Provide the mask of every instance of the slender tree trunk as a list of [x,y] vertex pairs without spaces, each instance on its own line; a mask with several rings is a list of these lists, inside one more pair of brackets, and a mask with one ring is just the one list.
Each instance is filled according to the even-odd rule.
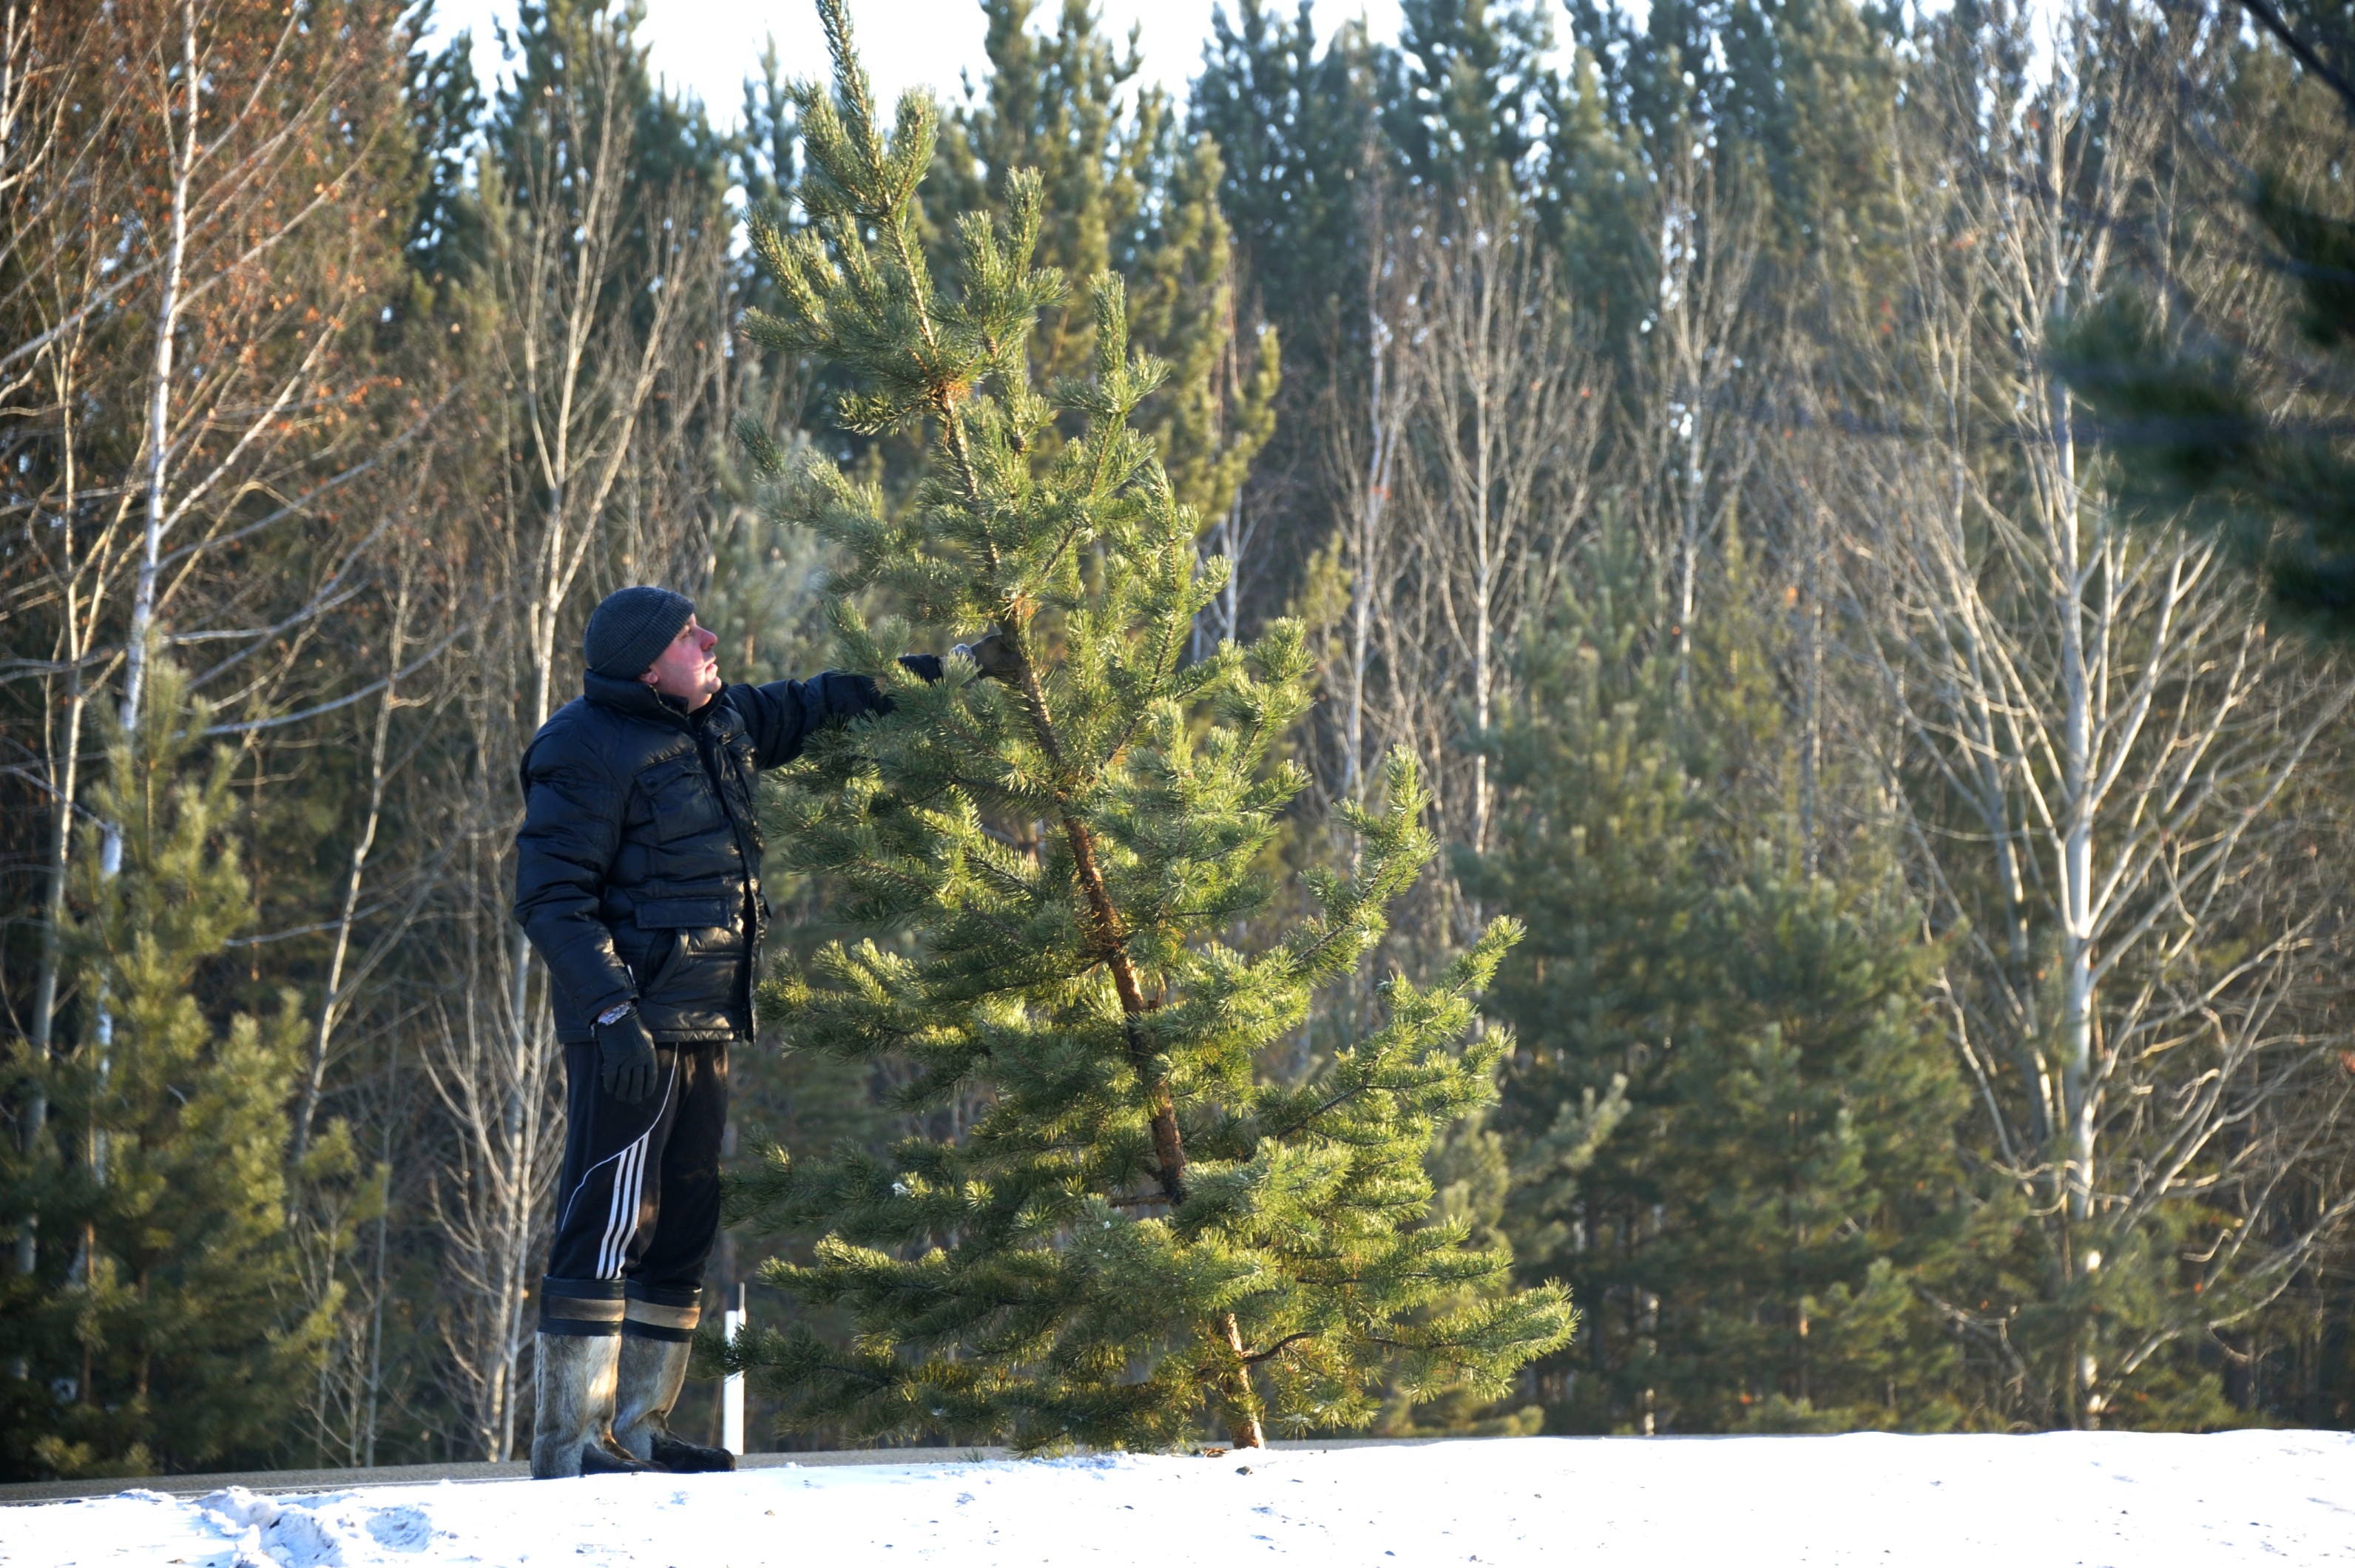
[[[78,757],[84,700],[79,658],[71,659],[62,752],[52,752],[53,805],[51,840],[48,849],[39,962],[28,1029],[28,1053],[37,1071],[50,1061],[59,976],[72,805],[77,788]],[[36,1076],[22,1115],[22,1148],[33,1155],[45,1133],[48,1108],[45,1079]],[[15,1260],[17,1274],[28,1276],[37,1272],[39,1213],[29,1208],[19,1219]],[[10,1374],[19,1380],[30,1375],[27,1359],[19,1355],[10,1362]],[[70,624],[74,610],[69,595],[66,612]]]
[[[62,603],[67,682],[61,736],[50,747],[51,830],[45,858],[40,948],[28,1030],[28,1051],[37,1068],[51,1057],[62,950],[62,927],[72,834],[74,803],[78,797],[80,749],[88,699],[84,677],[85,636],[72,552],[78,480],[73,386],[69,375],[60,382],[62,480],[60,519]],[[37,1077],[24,1114],[23,1147],[29,1155],[44,1134],[48,1108],[45,1082]],[[20,1222],[16,1260],[18,1274],[32,1275],[37,1268],[38,1214],[27,1211]],[[16,1376],[27,1375],[21,1357],[13,1369]],[[97,606],[89,607],[94,625]]]
[[1802,590],[1805,603],[1799,606],[1802,641],[1801,709],[1802,731],[1799,761],[1799,805],[1802,861],[1805,873],[1813,878],[1819,865],[1820,805],[1819,800],[1822,752],[1822,708],[1824,666],[1821,567],[1829,528],[1824,507],[1818,501],[1810,507],[1808,545]]
[[1231,1442],[1239,1448],[1264,1448],[1263,1404],[1252,1382],[1250,1359],[1236,1317],[1231,1312],[1223,1317],[1222,1327],[1229,1349],[1236,1360],[1223,1384],[1225,1416]]
[[1242,490],[1239,485],[1220,522],[1222,552],[1230,561],[1230,571],[1222,592],[1222,637],[1231,640],[1240,638],[1240,580],[1243,564]]
[[195,0],[183,0],[182,63],[185,110],[179,138],[171,146],[172,172],[167,248],[157,312],[148,420],[144,531],[126,645],[126,666],[121,724],[127,732],[138,725],[150,650],[162,537],[165,527],[171,464],[170,414],[176,337],[183,299],[191,185],[197,150],[199,109]]
[[1698,564],[1701,544],[1704,486],[1706,483],[1701,429],[1704,415],[1699,404],[1707,394],[1697,368],[1687,383],[1688,405],[1683,443],[1684,462],[1679,482],[1680,500],[1677,597],[1677,623],[1674,632],[1678,659],[1678,680],[1681,690],[1689,695],[1689,656],[1697,603]]
[[[380,1160],[385,1189],[379,1206],[374,1260],[366,1399],[362,1422],[363,1444],[361,1465],[373,1468],[381,1413],[383,1325],[387,1272],[394,1117],[388,1104],[380,1129],[382,1143]],[[396,1034],[387,1068],[388,1083],[400,1083],[400,1041]]]
[[[35,1064],[47,1063],[51,1052],[62,947],[62,926],[74,800],[77,795],[79,750],[86,699],[82,689],[80,661],[69,654],[69,690],[59,752],[53,755],[53,805],[50,838],[46,859],[40,955],[28,1029],[28,1049]],[[44,1084],[37,1080],[24,1114],[24,1148],[30,1153],[44,1134],[48,1106]],[[16,1243],[16,1271],[27,1275],[37,1271],[38,1215],[28,1212],[24,1218]]]
[[[2067,1186],[2058,1258],[2065,1276],[2077,1276],[2097,1254],[2077,1255],[2080,1233],[2089,1234],[2095,1182],[2096,1093],[2092,1067],[2095,1007],[2094,889],[2094,784],[2092,756],[2096,713],[2087,653],[2089,575],[2100,563],[2088,564],[2076,471],[2070,390],[2056,376],[2051,391],[2057,479],[2048,509],[2053,521],[2060,592],[2060,678],[2062,726],[2060,791],[2065,816],[2061,848],[2062,1016],[2060,1019],[2062,1124],[2067,1143],[2061,1167]],[[2099,1363],[2092,1319],[2079,1313],[2070,1335],[2070,1425],[2088,1429],[2100,1426]],[[2056,291],[2055,314],[2066,302]]]
[[[190,192],[197,148],[200,78],[197,63],[195,0],[183,0],[181,33],[184,121],[178,139],[171,144],[172,178],[166,257],[161,285],[152,364],[143,538],[125,648],[125,677],[119,723],[125,735],[136,738],[154,633],[154,613],[171,472],[170,412],[177,326],[183,302]],[[120,873],[122,848],[121,827],[108,822],[101,830],[101,871],[108,879]],[[96,999],[96,1035],[101,1076],[106,1070],[112,1040],[112,1016],[103,994]],[[91,1166],[94,1179],[104,1180],[105,1133],[92,1129]],[[96,1238],[86,1227],[84,1267]],[[164,130],[172,136],[167,112]]]
[[[72,337],[58,353],[63,490],[58,514],[61,560],[63,650],[69,664],[62,754],[53,737],[48,749],[51,833],[43,867],[41,936],[32,1010],[27,1024],[28,1052],[35,1072],[21,1117],[21,1149],[34,1155],[46,1131],[48,1105],[42,1069],[49,1061],[61,951],[61,929],[84,698],[73,549],[77,496]],[[0,189],[11,192],[45,164],[53,139],[40,136],[29,148],[21,144],[19,120],[27,99],[32,19],[12,0],[0,25],[0,160],[5,160],[5,176]],[[39,1213],[29,1206],[19,1217],[15,1259],[17,1273],[29,1275],[37,1271]],[[12,1360],[9,1375],[23,1380],[31,1371],[27,1357]]]
[[346,884],[321,1004],[313,1034],[313,1047],[297,1112],[293,1147],[293,1160],[298,1167],[307,1154],[342,997],[343,978],[366,868],[380,822],[386,785],[386,758],[391,716],[398,706],[398,678],[404,649],[410,603],[409,579],[404,571],[399,592],[388,652],[388,673],[376,716],[371,743],[369,795],[363,823],[349,857]]
[[[1501,541],[1496,536],[1495,497],[1492,493],[1492,401],[1494,391],[1485,354],[1474,387],[1474,602],[1473,692],[1475,731],[1485,735],[1493,720],[1497,577]],[[1486,851],[1491,808],[1487,755],[1481,750],[1474,755],[1471,848],[1476,855]],[[1484,283],[1480,339],[1484,348],[1493,338],[1496,281]],[[1471,904],[1473,928],[1476,931],[1484,923],[1477,900]]]
[[1374,293],[1379,284],[1379,266],[1369,283],[1369,378],[1367,417],[1369,443],[1363,488],[1357,506],[1352,549],[1348,644],[1349,667],[1345,715],[1345,752],[1341,795],[1355,801],[1362,796],[1366,765],[1366,716],[1379,570],[1386,514],[1395,474],[1398,422],[1388,386],[1394,337],[1390,325],[1381,315]]
[[2090,1214],[2094,1172],[2094,1119],[2090,1072],[2094,997],[2093,933],[2094,784],[2091,758],[2095,714],[2087,656],[2086,563],[2070,421],[2072,394],[2056,378],[2051,389],[2059,483],[2051,502],[2060,591],[2060,693],[2063,706],[2061,794],[2066,816],[2061,856],[2062,968],[2061,1034],[2062,1099],[2067,1139],[2067,1200],[2071,1218],[2082,1223]]

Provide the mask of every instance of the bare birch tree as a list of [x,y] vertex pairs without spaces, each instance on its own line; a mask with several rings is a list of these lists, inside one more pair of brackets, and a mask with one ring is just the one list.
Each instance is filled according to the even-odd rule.
[[[46,608],[54,625],[46,659],[18,662],[0,678],[36,685],[43,720],[30,757],[11,766],[34,787],[44,818],[36,977],[26,1029],[28,1055],[37,1063],[52,1053],[62,960],[62,930],[87,709],[108,584],[119,571],[121,508],[92,529],[76,527],[91,508],[81,423],[93,383],[108,379],[87,320],[88,302],[107,288],[109,267],[80,206],[114,177],[102,129],[122,111],[122,93],[100,100],[84,120],[71,113],[72,88],[84,80],[91,50],[90,36],[45,26],[31,7],[10,4],[0,21],[5,69],[0,69],[0,210],[8,219],[0,245],[16,282],[8,302],[16,342],[6,345],[5,398],[9,513],[23,517],[27,539],[55,541],[0,612],[22,617]],[[47,1128],[48,1102],[37,1082],[19,1115],[18,1134],[29,1153]],[[37,1264],[38,1215],[16,1216],[16,1272],[30,1275]]]
[[1853,323],[1856,342],[1891,342],[1883,380],[1826,392],[1823,424],[1866,406],[1915,437],[1850,442],[1845,542],[1859,656],[1877,675],[1893,727],[1885,766],[1912,823],[1927,902],[1959,940],[1945,984],[1954,1039],[1978,1092],[1995,1179],[2019,1205],[2045,1271],[2030,1300],[1947,1303],[1957,1325],[2008,1361],[2026,1417],[2098,1426],[2159,1352],[2254,1314],[2355,1201],[2355,1190],[2330,1190],[2293,1225],[2273,1223],[2280,1162],[2262,1131],[2325,1044],[2294,1022],[2319,909],[2269,898],[2261,873],[2289,823],[2284,795],[2325,744],[2350,702],[2345,673],[2271,635],[2210,543],[2126,530],[2106,507],[2102,467],[2080,448],[2070,395],[2048,369],[2047,348],[2061,320],[2117,281],[2125,216],[2157,200],[2173,120],[2161,73],[2140,69],[2077,11],[2049,75],[2015,98],[1994,69],[1957,65],[1923,84],[1923,136],[1908,143],[1899,189],[1912,250],[1909,313],[1892,336]]
[[1333,380],[1318,414],[1323,435],[1324,480],[1339,500],[1335,562],[1348,583],[1337,648],[1327,661],[1327,683],[1337,689],[1339,763],[1331,792],[1337,800],[1361,800],[1370,761],[1387,751],[1391,738],[1373,729],[1372,684],[1376,676],[1377,634],[1397,549],[1391,499],[1413,403],[1415,379],[1401,364],[1408,348],[1400,339],[1412,304],[1413,272],[1384,221],[1384,191],[1374,178],[1364,229],[1368,252],[1364,316],[1366,356],[1362,384]]
[[1758,452],[1759,431],[1742,393],[1757,379],[1760,301],[1755,292],[1760,222],[1755,208],[1728,189],[1713,153],[1680,144],[1665,160],[1654,213],[1657,297],[1644,347],[1635,358],[1634,423],[1626,443],[1645,475],[1640,494],[1656,517],[1644,531],[1663,560],[1673,598],[1680,690],[1686,681],[1704,561],[1726,519],[1737,504]]
[[[1420,576],[1447,647],[1451,696],[1463,706],[1462,729],[1477,735],[1491,728],[1519,632],[1550,597],[1563,555],[1584,521],[1604,408],[1595,365],[1535,231],[1512,205],[1475,199],[1444,221],[1427,217],[1418,257],[1415,371],[1422,473],[1411,521],[1423,567]],[[1487,755],[1476,750],[1457,773],[1461,842],[1476,855],[1487,848],[1493,805]]]
[[[187,650],[198,688],[328,608],[334,595],[289,603],[281,575],[236,572],[305,530],[324,559],[353,562],[346,532],[322,505],[375,465],[350,456],[373,403],[368,371],[347,348],[383,253],[373,228],[351,223],[347,204],[380,173],[379,57],[390,23],[363,5],[258,11],[223,0],[161,1],[92,8],[11,6],[0,18],[0,242],[8,281],[0,293],[0,409],[15,454],[10,507],[26,524],[0,601],[0,618],[50,624],[48,657],[10,659],[0,686],[33,686],[41,713],[34,761],[17,773],[38,790],[45,822],[39,950],[25,1036],[33,1061],[51,1055],[60,1007],[60,930],[92,702],[112,690],[125,731],[139,723],[150,659],[162,648]],[[228,701],[250,713],[278,695],[289,661]],[[16,1238],[19,1271],[37,1265],[37,1224],[27,1219]],[[27,1143],[40,1138],[47,1108],[36,1093],[19,1121]]]

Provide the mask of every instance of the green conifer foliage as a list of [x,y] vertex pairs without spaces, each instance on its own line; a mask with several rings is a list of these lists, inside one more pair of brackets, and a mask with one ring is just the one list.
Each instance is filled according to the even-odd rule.
[[[1170,375],[1137,412],[1135,426],[1152,438],[1178,498],[1208,517],[1225,511],[1273,428],[1281,364],[1276,331],[1250,325],[1250,309],[1239,310],[1229,220],[1219,201],[1225,173],[1219,144],[1206,133],[1185,133],[1163,94],[1147,88],[1124,110],[1120,99],[1139,64],[1133,49],[1122,54],[1083,0],[1064,0],[1051,35],[1029,32],[1037,0],[988,0],[986,46],[991,66],[985,94],[951,117],[920,199],[932,264],[954,271],[958,215],[986,210],[1004,220],[1013,172],[1033,171],[1041,193],[1037,260],[1074,278],[1117,272],[1129,285],[1128,338],[1170,365]],[[1092,360],[1093,310],[1083,297],[1046,314],[1031,342],[1033,368],[1044,380],[1087,374]],[[1052,455],[1060,433],[1042,431],[1039,455]]]
[[[1033,265],[1042,200],[1035,177],[1010,179],[1005,223],[971,212],[958,219],[959,293],[936,287],[920,245],[914,193],[932,158],[933,107],[911,93],[888,133],[878,123],[838,0],[820,3],[836,63],[834,93],[802,90],[812,229],[754,233],[782,305],[747,324],[761,344],[845,363],[864,387],[838,411],[854,430],[930,421],[931,471],[898,516],[824,462],[788,472],[756,432],[746,435],[776,475],[780,505],[840,548],[836,615],[849,662],[890,685],[896,712],[821,738],[778,801],[784,859],[834,878],[875,940],[831,946],[769,987],[768,1006],[789,1048],[912,1063],[908,1106],[969,1094],[983,1109],[964,1135],[815,1159],[778,1152],[735,1189],[733,1213],[824,1235],[809,1264],[773,1264],[766,1276],[806,1303],[845,1309],[858,1335],[840,1345],[807,1330],[741,1339],[731,1350],[796,1424],[1050,1445],[1169,1446],[1220,1420],[1234,1440],[1365,1424],[1386,1378],[1412,1390],[1470,1380],[1492,1390],[1572,1330],[1567,1295],[1550,1285],[1427,1317],[1418,1308],[1509,1267],[1503,1249],[1471,1245],[1465,1224],[1423,1222],[1433,1190],[1422,1157],[1435,1131],[1490,1100],[1502,1031],[1465,1045],[1477,994],[1517,933],[1500,922],[1431,989],[1390,979],[1380,1024],[1306,1083],[1278,1085],[1254,1062],[1304,1021],[1313,988],[1348,975],[1383,931],[1383,909],[1433,853],[1412,763],[1391,761],[1385,809],[1351,815],[1363,848],[1355,873],[1314,883],[1315,916],[1256,952],[1219,940],[1273,896],[1254,861],[1303,780],[1274,746],[1309,701],[1312,664],[1297,624],[1185,665],[1193,618],[1220,585],[1225,563],[1197,564],[1198,516],[1180,504],[1131,415],[1165,372],[1127,349],[1123,288],[1109,277],[1094,286],[1092,373],[1039,390],[1030,373],[1032,321],[1063,296],[1060,274]],[[895,667],[908,624],[862,624],[847,597],[874,590],[942,634],[996,624],[1011,667],[995,682],[959,659],[930,688]],[[1081,431],[1042,466],[1032,443],[1064,411]]]
[[1273,434],[1281,375],[1277,332],[1265,325],[1246,343],[1239,341],[1229,227],[1218,202],[1223,169],[1216,142],[1198,135],[1177,157],[1155,246],[1141,255],[1132,270],[1135,292],[1130,313],[1131,336],[1168,363],[1164,389],[1141,412],[1138,426],[1151,440],[1178,499],[1201,517],[1214,517],[1229,508],[1253,461]]
[[[37,1192],[44,1221],[39,1269],[9,1278],[0,1302],[0,1358],[25,1358],[28,1377],[13,1384],[0,1464],[16,1474],[147,1474],[269,1461],[286,1449],[304,1381],[314,1371],[341,1300],[340,1286],[308,1290],[289,1216],[291,1185],[349,1187],[357,1164],[344,1124],[327,1126],[293,1172],[286,1168],[290,1104],[307,1044],[307,1024],[290,993],[269,1019],[208,1007],[208,971],[250,920],[250,893],[227,827],[233,817],[229,752],[204,757],[198,739],[210,712],[184,697],[178,671],[158,661],[137,735],[116,737],[91,812],[121,828],[120,874],[108,877],[95,826],[76,862],[76,1044],[46,1066],[14,1060],[11,1073],[40,1072],[54,1108],[48,1136],[29,1153],[8,1145],[0,1174],[9,1189]],[[347,1227],[328,1241],[348,1246]]]
[[[1039,251],[1042,261],[1084,279],[1110,270],[1125,273],[1151,244],[1158,157],[1172,128],[1168,102],[1158,91],[1144,90],[1128,109],[1121,101],[1141,63],[1134,49],[1121,50],[1086,0],[1060,0],[1053,30],[1041,36],[1029,30],[1039,0],[984,0],[988,74],[982,96],[951,115],[936,145],[938,163],[919,197],[936,264],[954,266],[958,215],[987,209],[1003,213],[1014,171],[1029,170],[1041,187]],[[1030,340],[1035,368],[1045,377],[1085,374],[1092,356],[1093,317],[1084,302],[1048,313]]]
[[[1258,308],[1284,329],[1308,374],[1295,379],[1287,403],[1305,411],[1334,372],[1331,357],[1345,348],[1364,297],[1364,181],[1380,136],[1373,90],[1375,57],[1359,27],[1346,25],[1318,50],[1311,5],[1302,5],[1287,25],[1268,0],[1238,0],[1231,20],[1224,5],[1215,7],[1202,71],[1188,93],[1190,123],[1221,149],[1220,206],[1234,228],[1235,246]],[[1277,442],[1301,438],[1280,428]]]
[[1390,143],[1405,176],[1452,198],[1472,194],[1492,184],[1509,188],[1524,177],[1543,138],[1542,121],[1551,28],[1547,8],[1513,0],[1401,0],[1400,48],[1384,57],[1381,116]]
[[[2263,585],[2270,606],[2307,631],[2336,640],[2355,631],[2355,466],[2341,429],[2327,417],[2272,417],[2262,398],[2265,379],[2228,347],[2171,344],[2147,298],[2120,291],[2072,322],[2056,356],[2064,375],[2103,421],[2101,432],[2125,459],[2116,465],[2121,511],[2147,527],[2182,525],[2212,533]],[[2355,325],[2355,222],[2308,209],[2279,179],[2266,179],[2251,205],[2305,294],[2301,327],[2315,349],[2344,358]]]
[[1580,592],[1529,652],[1526,694],[1501,728],[1499,847],[1468,879],[1475,891],[1527,922],[1534,933],[1497,979],[1496,1005],[1523,1038],[1497,1119],[1517,1157],[1508,1228],[1528,1267],[1568,1279],[1588,1310],[1581,1345],[1545,1370],[1550,1424],[1559,1430],[1709,1431],[1952,1425],[1954,1351],[1915,1289],[1950,1275],[1965,1188],[1954,1136],[1965,1107],[1957,1072],[1926,1005],[1937,959],[1868,839],[1806,870],[1766,760],[1790,742],[1764,660],[1768,628],[1739,604],[1738,560],[1720,613],[1702,618],[1695,679],[1680,693],[1668,628],[1675,613],[1624,534],[1589,550]]
[[2350,197],[2350,131],[2355,128],[2355,93],[2344,7],[2291,0],[2275,10],[2264,39],[2220,57],[2230,76],[2227,173],[2240,189],[2201,191],[2192,206],[2243,207],[2218,232],[2250,236],[2227,254],[2254,276],[2212,291],[2218,304],[2207,304],[2159,268],[2138,287],[2116,288],[2081,309],[2055,337],[2056,364],[2095,418],[2094,431],[2118,458],[2110,479],[2121,514],[2148,528],[2187,527],[2213,536],[2263,587],[2269,611],[2313,635],[2338,641],[2355,633],[2355,445],[2348,438],[2350,366],[2355,363],[2355,197]]

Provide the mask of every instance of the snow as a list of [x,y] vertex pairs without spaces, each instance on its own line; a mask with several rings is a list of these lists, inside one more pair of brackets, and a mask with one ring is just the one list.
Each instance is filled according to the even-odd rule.
[[2132,1565],[2355,1563],[2355,1434],[2254,1432],[2208,1435],[2124,1435],[1495,1440],[1192,1456],[1107,1456],[1050,1460],[770,1467],[730,1475],[452,1483],[268,1496],[236,1488],[189,1500],[137,1491],[101,1499],[0,1509],[0,1563],[42,1568],[177,1563],[204,1568],[406,1568],[448,1563],[739,1568],[758,1564],[1136,1564],[1240,1568],[1258,1561],[1363,1565],[1569,1563],[1633,1554],[1649,1568],[1729,1564]]

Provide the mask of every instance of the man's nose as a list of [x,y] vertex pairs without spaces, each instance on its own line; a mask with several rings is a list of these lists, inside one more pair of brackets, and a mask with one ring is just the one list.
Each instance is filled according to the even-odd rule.
[[698,641],[700,651],[708,653],[715,646],[719,639],[716,634],[706,628],[698,627]]

